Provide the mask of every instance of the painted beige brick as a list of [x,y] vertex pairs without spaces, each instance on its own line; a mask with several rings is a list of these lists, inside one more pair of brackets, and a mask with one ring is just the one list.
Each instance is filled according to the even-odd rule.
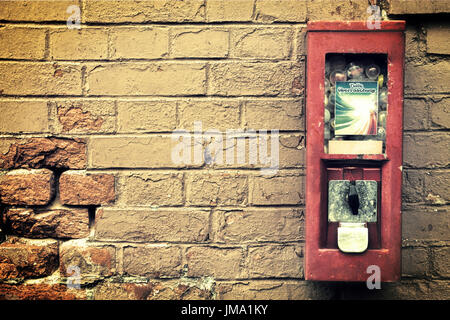
[[193,95],[204,94],[206,89],[206,71],[205,64],[201,63],[143,63],[111,63],[99,65],[90,65],[87,69],[86,81],[89,95],[166,95],[170,96],[185,95]]
[[183,266],[182,263],[181,248],[177,247],[159,246],[152,247],[149,246],[145,247],[124,247],[124,270],[125,274],[142,276],[154,278],[179,277],[182,271]]
[[293,99],[291,100],[252,100],[244,102],[244,126],[250,129],[259,130],[263,129],[267,130],[272,129],[277,129],[281,131],[285,130],[300,131],[304,130],[305,127],[303,113],[303,99]]
[[294,56],[298,59],[302,56],[306,56],[307,52],[307,36],[306,38],[307,32],[307,28],[305,27],[296,27],[295,30],[297,39],[297,43],[296,52],[295,51],[296,56]]
[[194,167],[203,164],[202,158],[196,163],[192,156],[188,161],[184,159],[184,155],[181,150],[177,155],[178,147],[186,145],[190,152],[193,152],[192,144],[181,142],[169,135],[161,135],[155,136],[126,137],[114,136],[116,137],[92,137],[89,144],[90,162],[90,166],[95,168],[177,168],[189,166]]
[[302,248],[298,246],[293,246],[267,245],[265,246],[250,247],[248,251],[248,260],[249,278],[303,278],[303,258]]
[[249,208],[240,210],[218,210],[214,212],[212,225],[214,234],[214,241],[224,243],[250,243],[273,242],[299,241],[304,239],[304,213],[303,209],[279,208]]
[[307,9],[307,5],[306,0],[256,0],[255,9],[255,20],[263,22],[302,22],[306,21]]
[[204,144],[202,149],[205,159],[205,163],[215,168],[259,168],[267,172],[271,171],[273,175],[280,168],[299,168],[305,166],[305,140],[303,134],[279,134],[271,129],[269,130],[249,131],[239,130],[228,130],[220,134],[214,134],[207,132],[203,133]]
[[[448,25],[436,24],[430,24],[427,28],[427,53],[444,54],[450,54],[450,45],[448,41],[450,37],[450,28]],[[450,4],[449,7],[450,10]]]
[[427,1],[426,5],[424,5],[424,1],[420,0],[391,0],[390,2],[389,13],[397,15],[400,14],[426,14],[441,13],[450,12],[450,3],[446,0],[439,0]]
[[108,58],[108,34],[106,28],[91,28],[73,29],[63,28],[65,29],[50,31],[50,38],[49,42],[50,54],[51,59],[58,60],[100,60]]
[[423,171],[411,170],[408,169],[403,171],[402,179],[403,177],[402,186],[402,198],[404,202],[424,202],[425,195],[424,194],[424,183],[425,175]]
[[305,140],[303,135],[279,135],[279,168],[295,168],[302,167],[306,165],[306,157]]
[[450,211],[448,206],[430,206],[408,205],[402,211],[402,238],[405,240],[409,240],[414,242],[417,240],[433,240],[437,241],[442,240],[446,241],[450,239],[449,223],[450,219]]
[[450,171],[440,171],[429,171],[424,174],[424,194],[426,202],[427,202],[433,205],[439,205],[446,204],[450,203],[450,183],[449,185],[450,177]]
[[143,132],[158,132],[175,130],[176,124],[176,119],[177,101],[117,101],[117,112],[118,132],[124,133]]
[[[420,37],[418,33],[417,27],[418,26],[409,24],[405,26],[405,55],[406,61],[410,60],[413,57],[415,57],[419,55],[421,56],[425,53],[424,52],[420,52],[418,46],[419,39]],[[420,45],[423,46],[423,44]]]
[[246,205],[248,201],[248,187],[247,176],[239,173],[224,172],[220,173],[191,173],[186,175],[186,200],[188,205],[211,206],[224,205],[222,206],[235,205]]
[[[273,96],[281,95],[279,96],[296,95],[296,89],[303,90],[304,85],[303,62],[297,63],[286,62],[278,63],[269,62],[265,63],[253,63],[228,62],[224,63],[211,63],[209,75],[210,79],[209,90],[208,94],[223,96],[237,96],[241,95],[246,96],[260,95]],[[300,88],[296,88],[295,84],[296,80],[299,84]]]
[[438,248],[433,248],[433,265],[436,272],[439,277],[448,278],[450,275],[450,262],[448,258],[450,254],[450,247],[436,247]]
[[404,99],[404,130],[423,130],[429,128],[429,107],[427,103],[426,99]]
[[79,95],[82,93],[81,84],[81,65],[74,63],[59,63],[35,62],[5,62],[0,62],[0,92],[7,95]]
[[193,209],[158,208],[156,209],[126,209],[102,208],[97,211],[96,216],[95,233],[94,238],[98,240],[138,242],[189,242],[194,243],[207,241],[209,230],[209,210]]
[[432,125],[433,127],[446,128],[450,128],[450,98],[442,98],[435,102],[431,105],[431,119]]
[[292,30],[288,28],[260,27],[256,28],[252,27],[247,27],[245,28],[240,28],[232,29],[231,36],[231,44],[232,48],[230,56],[238,58],[263,59],[288,59],[291,52],[292,34]]
[[256,176],[251,179],[252,186],[251,199],[251,203],[255,205],[295,205],[304,203],[304,177],[299,174],[285,174],[281,173],[276,176]]
[[127,22],[132,22],[136,23],[143,22],[199,22],[205,20],[204,0],[187,0],[183,1],[175,0],[110,0],[106,1],[90,0],[85,0],[84,18],[86,22],[112,22],[116,23]]
[[429,263],[428,262],[428,254],[426,249],[418,247],[419,248],[411,247],[406,248],[402,248],[401,254],[402,256],[402,276],[411,277],[421,277],[425,276],[429,273],[428,268]]
[[350,3],[349,1],[345,0],[336,0],[332,1],[324,0],[300,0],[307,3],[308,11],[308,20],[354,20],[365,21],[369,16],[366,10],[369,5],[367,0],[354,0]]
[[148,173],[134,172],[136,173],[122,174],[119,179],[118,186],[119,194],[118,205],[139,206],[174,206],[183,205],[183,174],[167,173],[162,174],[158,173]]
[[246,271],[243,265],[244,263],[243,248],[229,248],[209,247],[205,247],[191,247],[186,250],[186,255],[188,270],[187,275],[193,277],[205,277],[209,276],[218,279],[233,279],[245,277]]
[[443,60],[432,64],[431,63],[427,64],[417,65],[411,63],[407,63],[405,67],[405,93],[411,93],[418,94],[416,93],[448,92],[448,83],[450,83],[450,61]]
[[253,17],[253,12],[254,2],[247,0],[235,0],[231,1],[227,0],[207,0],[206,3],[206,20],[209,22],[237,21],[251,21]]
[[259,280],[239,281],[227,281],[219,282],[216,288],[217,296],[219,300],[235,300],[237,299],[248,300],[329,300],[333,298],[336,292],[329,286],[323,286],[319,283],[301,280]]
[[233,100],[208,100],[184,99],[178,103],[179,119],[180,118],[178,128],[190,131],[194,130],[194,122],[201,122],[201,129],[204,131],[215,129],[225,133],[227,129],[234,129],[240,127],[240,102]]
[[168,54],[169,38],[169,33],[168,28],[138,27],[119,27],[110,29],[111,57],[113,59],[152,59],[163,58]]
[[30,28],[10,26],[2,26],[0,29],[0,58],[5,59],[22,59],[39,60],[45,58],[45,47],[46,29],[42,28]]
[[449,165],[450,153],[450,138],[448,134],[437,132],[435,133],[415,133],[405,134],[403,139],[404,143],[403,153],[404,165],[412,167],[426,167],[430,168],[445,167]]
[[222,58],[228,56],[229,44],[229,34],[228,30],[215,28],[214,29],[202,28],[173,28],[172,31],[171,46],[172,50],[171,55],[174,58]]
[[69,18],[70,14],[66,12],[68,7],[72,5],[79,5],[79,0],[41,0],[37,1],[21,0],[1,0],[2,4],[0,7],[0,20],[17,21],[65,21]]
[[7,133],[18,133],[22,132],[26,133],[31,132],[49,132],[48,109],[46,101],[32,101],[0,101],[0,132]]

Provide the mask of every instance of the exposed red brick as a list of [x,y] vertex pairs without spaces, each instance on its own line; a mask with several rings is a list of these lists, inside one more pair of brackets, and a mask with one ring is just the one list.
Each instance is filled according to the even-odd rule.
[[170,280],[168,281],[153,281],[146,283],[102,283],[96,286],[94,290],[94,299],[97,300],[208,300],[212,298],[212,290],[204,288],[204,285],[191,281],[185,284],[179,280]]
[[68,268],[75,266],[80,268],[80,282],[85,283],[85,282],[94,281],[106,276],[112,276],[115,272],[115,251],[114,247],[106,245],[85,242],[84,240],[72,240],[62,244],[60,248],[60,272],[63,277],[71,276],[70,272],[68,272]]
[[0,255],[0,279],[14,279],[19,277],[19,272],[14,264],[10,259],[5,256]]
[[76,205],[95,205],[108,204],[115,201],[115,179],[113,175],[107,174],[86,174],[73,171],[69,171],[62,174],[59,181],[60,200],[63,204]]
[[63,284],[24,284],[18,285],[0,284],[0,300],[77,300],[86,299],[86,295],[84,290],[72,289]]
[[302,82],[303,82],[300,77],[297,77],[296,79],[295,77],[292,83],[292,94],[295,95],[299,95],[303,94],[304,90],[304,86]]
[[47,276],[53,273],[58,267],[58,244],[56,240],[32,240],[19,238],[11,236],[7,240],[0,245],[0,279],[35,278]]
[[102,125],[104,120],[100,117],[94,117],[89,111],[85,111],[79,107],[58,107],[57,112],[59,120],[63,127],[63,131],[66,132],[70,131],[74,129],[79,129],[81,128],[91,130],[96,130],[100,129]]
[[64,168],[81,169],[85,168],[87,164],[86,151],[86,144],[83,139],[75,138],[71,139],[63,138],[32,138],[28,139],[8,139],[8,141],[3,141],[3,145],[7,142],[9,145],[7,153],[0,153],[0,169],[27,168],[40,168],[45,167]]
[[91,247],[93,248],[88,248],[87,251],[88,252],[93,263],[97,265],[101,265],[106,267],[107,269],[111,269],[112,267],[113,260],[113,256],[111,252],[112,251],[107,248],[99,248]]
[[16,208],[18,209],[8,209],[3,216],[3,223],[7,226],[10,233],[31,238],[83,238],[89,236],[89,216],[88,209],[82,208],[60,209],[47,210],[27,209]]
[[37,170],[14,170],[4,175],[0,176],[0,202],[9,205],[47,205],[51,200],[53,196],[54,190],[53,186],[54,178],[53,172],[47,169],[41,169]]

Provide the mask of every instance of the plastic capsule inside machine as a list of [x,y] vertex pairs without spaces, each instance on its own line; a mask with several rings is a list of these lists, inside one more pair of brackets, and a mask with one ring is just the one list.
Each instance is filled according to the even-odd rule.
[[373,65],[369,65],[365,70],[366,75],[368,79],[373,80],[378,80],[378,78],[380,74],[380,68],[378,65],[372,64]]
[[331,133],[330,129],[328,125],[325,125],[324,130],[324,138],[325,140],[329,140],[331,137]]
[[386,88],[381,88],[379,92],[379,100],[380,104],[382,104],[387,105],[388,101],[388,93]]
[[360,80],[364,79],[364,69],[361,65],[361,64],[354,62],[352,62],[347,65],[346,72],[347,78],[351,79]]
[[378,121],[380,126],[385,127],[386,127],[386,118],[387,114],[386,111],[380,111],[378,115]]
[[330,125],[330,127],[334,132],[335,128],[335,119],[333,118],[331,118],[329,123]]
[[330,121],[331,117],[330,111],[329,110],[325,108],[324,111],[324,122],[327,123]]
[[330,81],[326,78],[325,77],[324,84],[325,84],[324,88],[325,94],[329,92],[327,91],[330,91],[331,87]]
[[328,96],[328,105],[326,105],[332,109],[334,109],[335,101],[335,91],[333,90],[331,90]]
[[334,85],[336,81],[347,81],[347,78],[346,73],[342,70],[334,70],[330,75],[330,79],[329,79],[331,84]]
[[380,140],[385,140],[386,136],[386,132],[385,128],[381,127],[379,127],[377,131],[377,139]]

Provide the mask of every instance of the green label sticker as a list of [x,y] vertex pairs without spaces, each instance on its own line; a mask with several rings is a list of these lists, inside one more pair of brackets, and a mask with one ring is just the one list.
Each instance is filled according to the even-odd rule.
[[378,81],[365,81],[355,82],[347,81],[345,82],[336,82],[335,103],[335,135],[377,135],[378,101]]

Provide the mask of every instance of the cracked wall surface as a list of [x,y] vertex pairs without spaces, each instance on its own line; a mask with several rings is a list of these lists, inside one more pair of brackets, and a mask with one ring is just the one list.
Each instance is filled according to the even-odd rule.
[[[378,1],[386,18],[406,20],[403,190],[402,281],[383,285],[381,290],[368,290],[364,284],[305,282],[303,268],[305,237],[305,133],[306,22],[313,20],[367,20],[368,0],[123,0],[119,1],[75,0],[35,1],[7,0],[0,3],[0,230],[0,299],[398,299],[449,299],[450,255],[449,209],[450,137],[450,48],[448,43],[450,7],[444,2],[426,1],[433,5],[407,5],[402,0]],[[272,130],[278,130],[279,169],[270,175],[261,170],[268,163],[251,156],[250,147],[271,149]],[[68,6],[80,6],[81,29],[68,29]],[[188,148],[190,157],[174,161],[174,150],[180,147],[180,138]],[[238,135],[218,150],[216,143],[231,129]],[[175,140],[172,134],[176,129],[183,133]],[[245,158],[235,150],[245,146]]]

